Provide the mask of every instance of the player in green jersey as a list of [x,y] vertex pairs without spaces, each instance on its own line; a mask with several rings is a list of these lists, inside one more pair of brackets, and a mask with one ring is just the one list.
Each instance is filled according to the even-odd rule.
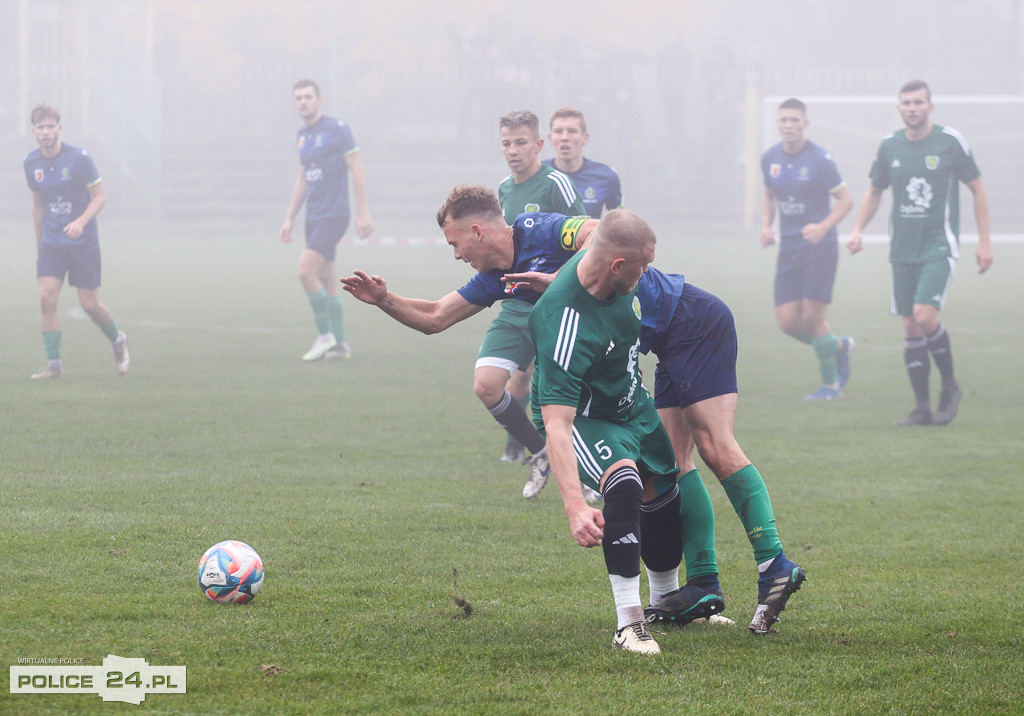
[[[703,604],[709,611],[700,616],[711,616],[722,608],[714,543],[713,509],[706,490],[700,480],[682,501],[673,446],[655,411],[653,399],[641,383],[637,361],[640,344],[641,309],[635,286],[654,257],[656,238],[649,225],[630,211],[609,211],[592,234],[588,249],[567,262],[530,313],[529,327],[538,352],[531,396],[535,422],[543,428],[552,472],[558,485],[574,539],[583,547],[602,546],[616,606],[617,618],[613,647],[652,655],[661,651],[647,627],[640,597],[640,560],[645,563],[651,588],[665,599],[684,598],[685,587],[680,591],[678,570],[685,552],[688,585],[708,584]],[[599,490],[604,496],[604,512],[588,507],[580,485]]]
[[[917,405],[899,425],[945,425],[954,419],[962,393],[954,374],[950,338],[939,318],[953,275],[959,252],[959,182],[965,183],[973,194],[975,218],[979,236],[976,258],[980,273],[990,269],[993,259],[989,229],[988,195],[968,143],[955,129],[933,124],[928,116],[933,108],[929,87],[922,80],[912,80],[899,88],[897,108],[906,127],[883,138],[870,172],[871,184],[863,200],[847,247],[853,254],[862,250],[862,231],[877,211],[884,190],[893,187],[889,256],[893,275],[891,312],[903,317],[905,339],[904,360]],[[934,415],[931,409],[929,379],[931,360],[937,365],[942,381],[939,401]]]
[[[530,212],[548,212],[574,216],[586,216],[586,210],[571,179],[564,174],[541,162],[539,155],[544,143],[539,131],[539,118],[532,111],[520,110],[507,113],[499,119],[500,141],[504,158],[511,172],[499,185],[498,197],[506,223],[511,227],[520,214]],[[530,362],[520,366],[514,346],[522,343],[527,331],[527,320],[532,304],[518,301],[504,301],[500,311],[487,330],[476,362],[474,374],[474,393],[499,423],[499,413],[512,411],[522,412],[528,399]],[[542,442],[538,434],[525,443],[508,432],[506,447],[501,459],[510,462],[534,462],[537,455],[527,459],[525,445]],[[531,478],[524,487],[523,494],[527,499],[536,496],[545,485],[548,472],[544,469],[531,469]],[[593,500],[597,495],[587,495]]]

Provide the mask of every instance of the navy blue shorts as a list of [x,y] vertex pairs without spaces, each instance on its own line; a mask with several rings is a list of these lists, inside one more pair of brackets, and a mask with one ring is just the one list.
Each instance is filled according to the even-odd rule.
[[305,226],[306,240],[306,247],[320,254],[329,261],[335,261],[336,247],[341,240],[347,228],[349,221],[349,217],[345,216],[338,219],[325,219],[319,220],[314,223],[306,222]]
[[738,392],[736,369],[738,346],[733,315],[724,302],[712,294],[687,283],[664,335],[651,345],[651,350],[657,357],[654,397],[656,408],[684,407],[716,396]]
[[66,276],[69,284],[77,288],[93,290],[101,286],[101,260],[99,244],[70,247],[41,243],[37,257],[37,277],[57,277],[63,282]]
[[839,249],[837,240],[824,240],[816,244],[797,238],[786,238],[780,242],[774,290],[776,306],[804,299],[808,299],[824,303],[831,303],[838,262]]

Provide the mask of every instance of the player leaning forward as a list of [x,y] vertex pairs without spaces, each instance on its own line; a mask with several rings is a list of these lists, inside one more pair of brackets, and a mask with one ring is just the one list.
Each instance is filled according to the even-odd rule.
[[[633,213],[617,209],[604,217],[591,237],[588,249],[569,260],[530,313],[530,330],[538,351],[531,398],[535,420],[545,434],[551,469],[560,490],[574,540],[583,547],[602,545],[616,606],[617,622],[613,646],[642,653],[660,653],[647,627],[640,595],[640,560],[646,565],[654,607],[679,589],[678,571],[685,550],[688,582],[703,578],[718,585],[718,569],[715,561],[713,515],[709,498],[681,504],[673,447],[646,389],[641,384],[637,361],[640,344],[641,312],[636,286],[655,254],[655,235],[648,224]],[[585,503],[580,483],[602,492],[605,500],[603,513]]]
[[119,330],[107,306],[98,300],[98,290],[101,280],[101,262],[96,216],[105,205],[106,199],[99,174],[87,151],[61,142],[60,112],[51,105],[40,104],[30,113],[33,132],[39,146],[23,160],[26,179],[33,196],[33,213],[37,250],[37,274],[40,299],[42,336],[49,365],[41,371],[32,375],[32,379],[53,379],[62,377],[61,343],[62,333],[57,307],[60,292],[66,276],[70,285],[77,287],[80,305],[111,342],[117,370],[122,376],[128,371],[130,361],[125,333]]

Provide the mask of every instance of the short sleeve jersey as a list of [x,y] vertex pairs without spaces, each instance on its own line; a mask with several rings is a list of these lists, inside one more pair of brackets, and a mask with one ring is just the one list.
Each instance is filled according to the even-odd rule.
[[651,346],[667,331],[676,308],[682,295],[685,284],[685,277],[680,274],[665,274],[649,265],[647,272],[642,275],[638,283],[637,291],[642,311],[640,352],[646,354],[651,350]]
[[563,173],[541,162],[541,168],[532,176],[524,182],[516,184],[511,174],[499,184],[498,196],[506,222],[511,225],[520,214],[534,212],[552,212],[570,216],[586,215],[586,209],[578,194],[572,181]]
[[[844,184],[832,156],[821,147],[808,140],[802,149],[794,154],[784,153],[781,142],[768,150],[762,156],[761,164],[765,185],[775,196],[780,216],[780,238],[785,239],[802,239],[801,231],[806,224],[821,222],[831,211],[830,194],[842,188]],[[834,226],[823,239],[833,241],[837,240],[837,232]]]
[[42,243],[58,246],[92,247],[98,243],[98,227],[95,217],[86,224],[80,237],[73,239],[64,234],[64,228],[84,212],[92,198],[88,189],[100,183],[101,178],[92,159],[86,150],[62,142],[61,150],[56,156],[49,159],[43,156],[40,148],[28,154],[24,160],[25,177],[29,188],[40,195],[44,205]]
[[575,254],[578,231],[589,217],[567,217],[561,214],[543,213],[530,213],[520,215],[513,224],[514,257],[512,267],[478,273],[457,292],[473,305],[489,306],[498,300],[517,299],[534,304],[542,294],[512,282],[502,282],[501,277],[507,273],[519,273],[529,271],[555,273]]
[[879,190],[893,187],[892,213],[890,220],[890,263],[914,263],[948,257],[959,258],[959,182],[969,182],[981,175],[965,138],[953,128],[934,125],[930,135],[918,141],[909,141],[903,129],[883,138],[869,175],[872,186]]
[[567,263],[536,304],[529,318],[530,332],[537,348],[536,367],[531,396],[535,420],[540,417],[541,405],[574,405],[577,415],[619,423],[629,422],[647,410],[653,410],[651,397],[641,382],[637,361],[640,342],[641,308],[636,292],[603,300],[597,299],[582,286],[577,275],[577,266],[585,251],[581,251]]
[[350,129],[343,121],[323,115],[317,122],[298,131],[297,144],[300,161],[305,170],[306,190],[306,222],[314,222],[325,219],[347,219],[349,215],[348,172],[346,158],[359,150]]
[[[583,157],[583,166],[577,172],[562,172],[571,179],[580,195],[587,212],[591,217],[599,219],[605,209],[610,210],[620,208],[623,204],[619,176],[610,166]],[[554,168],[554,159],[545,159],[544,163]]]

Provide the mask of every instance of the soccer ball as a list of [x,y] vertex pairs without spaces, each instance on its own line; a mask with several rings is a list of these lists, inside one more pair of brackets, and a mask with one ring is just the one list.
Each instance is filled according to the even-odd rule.
[[245,543],[234,540],[226,540],[218,543],[208,549],[199,561],[198,568],[198,580],[200,588],[207,597],[215,602],[241,604],[251,601],[259,591],[264,579],[264,569],[262,560],[256,551]]

